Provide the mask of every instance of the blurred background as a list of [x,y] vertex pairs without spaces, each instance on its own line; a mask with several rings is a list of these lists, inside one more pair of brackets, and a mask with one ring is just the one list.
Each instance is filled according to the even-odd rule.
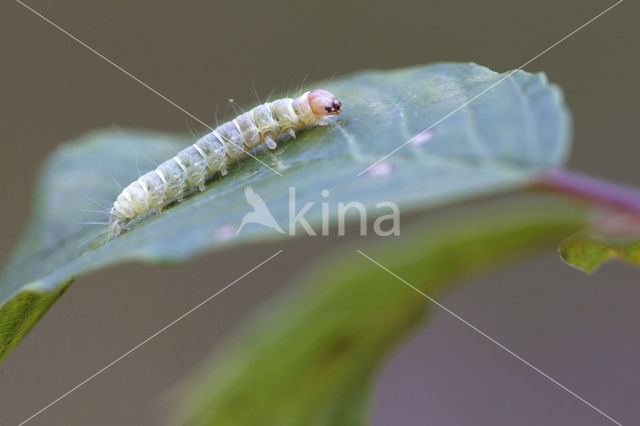
[[[252,85],[260,96],[299,85],[307,72],[311,81],[364,69],[385,69],[441,61],[473,61],[500,72],[516,68],[611,5],[611,0],[551,1],[349,1],[187,2],[121,1],[101,2],[29,0],[28,4],[201,119],[212,124],[217,104],[220,118],[231,118],[225,102],[231,97],[245,104],[253,102]],[[166,410],[164,394],[227,338],[262,304],[286,291],[294,276],[320,256],[344,243],[344,239],[315,238],[223,251],[172,269],[136,264],[119,266],[79,278],[26,337],[0,365],[0,425],[17,424],[109,362],[282,247],[287,257],[264,267],[30,422],[35,425],[163,425]],[[622,263],[607,264],[590,277],[564,265],[553,251],[472,282],[443,300],[444,304],[624,424],[640,424],[640,380],[638,324],[640,320],[640,272]],[[0,2],[0,135],[2,220],[0,224],[0,254],[5,260],[27,218],[34,181],[42,162],[59,144],[93,129],[120,126],[202,134],[206,129],[14,1]],[[439,310],[426,327],[404,340],[380,371],[372,399],[371,425],[609,425],[606,419],[444,312]],[[626,1],[526,67],[531,72],[543,71],[563,89],[574,118],[574,146],[569,165],[576,170],[638,186],[637,101],[640,97],[638,3]],[[412,217],[412,221],[428,220],[431,213]]]

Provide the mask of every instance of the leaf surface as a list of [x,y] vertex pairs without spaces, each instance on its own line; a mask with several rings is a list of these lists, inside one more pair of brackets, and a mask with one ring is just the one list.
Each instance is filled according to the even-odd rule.
[[282,298],[249,322],[227,347],[213,356],[180,389],[181,402],[176,423],[192,426],[228,425],[232,426],[267,425],[310,425],[317,426],[366,424],[368,399],[374,374],[391,349],[432,312],[440,310],[429,298],[446,305],[443,296],[462,281],[555,246],[562,237],[584,225],[584,209],[564,202],[526,198],[507,202],[502,201],[433,223],[412,228],[400,238],[367,247],[353,246],[314,266],[313,270],[301,278],[295,292]]
[[[17,342],[53,302],[56,296],[79,274],[121,261],[181,262],[199,253],[234,245],[284,237],[279,233],[252,223],[235,236],[243,216],[252,210],[245,200],[244,188],[251,185],[266,203],[275,219],[288,234],[306,234],[300,226],[290,230],[289,220],[309,202],[314,203],[304,217],[318,234],[322,216],[321,202],[329,203],[333,225],[338,202],[360,201],[371,216],[390,213],[375,206],[381,201],[395,202],[403,212],[442,205],[524,186],[545,170],[563,163],[569,146],[569,116],[558,87],[548,84],[545,75],[516,72],[508,78],[479,65],[443,63],[390,71],[364,72],[313,86],[333,91],[343,103],[343,112],[332,126],[301,131],[296,140],[282,139],[276,152],[255,152],[259,158],[279,172],[280,176],[250,157],[231,167],[227,177],[214,176],[205,190],[167,208],[161,215],[144,217],[114,241],[94,234],[105,231],[107,226],[88,227],[81,222],[105,222],[108,215],[88,210],[107,209],[120,191],[114,180],[124,186],[194,141],[189,137],[133,130],[105,130],[91,133],[60,147],[47,162],[38,181],[32,212],[28,224],[0,279],[0,359]],[[410,142],[358,177],[359,173],[406,142]],[[294,215],[290,215],[290,188],[295,188]],[[28,310],[15,299],[34,299]]]
[[568,264],[587,273],[592,273],[602,264],[610,260],[617,259],[624,260],[636,266],[640,266],[640,237],[622,238],[615,238],[600,236],[588,230],[579,232],[563,240],[559,247],[559,252],[562,259]]

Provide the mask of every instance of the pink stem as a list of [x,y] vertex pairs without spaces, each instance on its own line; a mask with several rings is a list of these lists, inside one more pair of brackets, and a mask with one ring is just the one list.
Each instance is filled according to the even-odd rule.
[[640,215],[640,191],[636,189],[613,182],[569,171],[565,169],[554,169],[547,172],[539,181],[542,186],[565,193],[577,196],[607,207],[611,207],[626,210],[635,214]]

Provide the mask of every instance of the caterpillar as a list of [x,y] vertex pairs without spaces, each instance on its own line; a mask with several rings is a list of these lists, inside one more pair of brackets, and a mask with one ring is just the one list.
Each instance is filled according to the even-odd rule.
[[141,176],[123,189],[114,202],[109,215],[109,230],[112,238],[119,236],[130,221],[149,211],[160,213],[167,202],[175,201],[182,202],[186,191],[194,187],[200,191],[204,190],[207,177],[219,171],[223,177],[227,174],[227,165],[264,142],[269,149],[277,149],[276,139],[286,133],[295,139],[295,131],[308,126],[324,126],[330,124],[329,117],[340,113],[342,105],[332,93],[321,89],[306,92],[296,98],[285,98],[259,105],[232,120],[221,125],[201,138],[197,142],[181,151],[172,158],[160,164],[156,169]]

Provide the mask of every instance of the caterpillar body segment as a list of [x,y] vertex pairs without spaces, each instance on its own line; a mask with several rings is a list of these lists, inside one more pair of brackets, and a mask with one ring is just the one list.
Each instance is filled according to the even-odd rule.
[[160,213],[166,202],[174,200],[182,201],[186,191],[194,186],[203,191],[207,176],[219,172],[223,176],[227,174],[227,165],[262,143],[266,144],[268,148],[275,150],[277,138],[286,133],[295,138],[295,131],[308,126],[329,125],[328,117],[340,113],[341,104],[334,95],[325,90],[312,90],[296,98],[285,98],[259,105],[232,120],[221,125],[201,138],[197,142],[181,151],[172,158],[160,164],[156,169],[141,176],[125,188],[117,197],[110,212],[109,229],[112,237],[118,236],[129,221],[149,211]]

